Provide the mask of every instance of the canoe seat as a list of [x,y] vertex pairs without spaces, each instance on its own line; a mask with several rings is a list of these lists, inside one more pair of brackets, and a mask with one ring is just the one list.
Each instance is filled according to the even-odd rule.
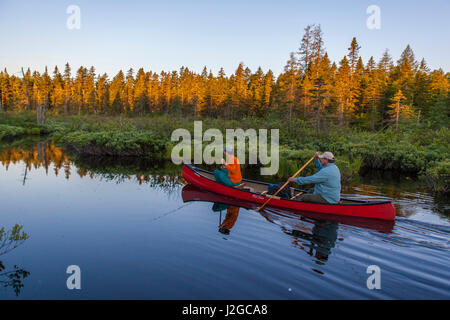
[[236,188],[241,188],[247,183],[245,182],[242,183],[237,186],[234,187]]
[[292,196],[290,199],[290,200],[294,200],[295,199],[301,195],[305,193],[304,192],[301,192],[297,193],[298,194]]

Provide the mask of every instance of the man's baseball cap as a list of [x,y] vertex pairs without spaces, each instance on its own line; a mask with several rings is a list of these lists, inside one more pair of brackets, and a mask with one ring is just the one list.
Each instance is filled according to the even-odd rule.
[[334,157],[334,155],[330,152],[324,152],[323,154],[319,155],[319,158],[322,158],[320,159],[324,158],[330,160],[335,160]]

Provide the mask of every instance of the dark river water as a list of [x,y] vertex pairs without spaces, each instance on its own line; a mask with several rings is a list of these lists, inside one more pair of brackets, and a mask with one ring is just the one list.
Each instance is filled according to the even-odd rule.
[[[319,220],[306,216],[270,209],[261,214],[229,203],[222,203],[212,194],[184,186],[179,167],[154,163],[122,161],[112,159],[74,160],[52,144],[40,143],[25,147],[3,147],[0,151],[0,189],[1,211],[0,227],[6,233],[18,223],[30,237],[25,240],[3,238],[0,242],[0,299],[450,299],[450,232],[449,203],[415,188],[414,180],[408,178],[392,179],[376,176],[367,176],[343,191],[349,196],[393,200],[399,214],[393,223],[333,219]],[[79,265],[81,289],[68,290],[67,280],[72,275],[66,272],[70,265]],[[378,266],[379,288],[368,289],[368,278],[372,276],[369,266]]]

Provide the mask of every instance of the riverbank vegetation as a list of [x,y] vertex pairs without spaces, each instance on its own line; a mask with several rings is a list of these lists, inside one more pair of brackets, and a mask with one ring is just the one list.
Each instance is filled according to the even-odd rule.
[[233,74],[227,76],[221,68],[216,76],[205,68],[200,74],[183,67],[178,71],[156,73],[142,69],[120,72],[111,79],[105,74],[96,74],[94,66],[90,68],[80,67],[73,75],[70,65],[66,64],[63,73],[56,67],[51,75],[46,67],[43,73],[29,69],[20,77],[5,70],[0,72],[0,140],[11,139],[31,135],[47,135],[79,154],[88,155],[135,156],[168,159],[173,145],[169,138],[173,130],[184,127],[193,133],[194,120],[203,120],[203,129],[216,128],[224,132],[228,128],[280,129],[280,177],[289,175],[315,152],[329,150],[336,154],[345,181],[366,170],[392,170],[401,173],[418,174],[432,190],[448,194],[450,172],[448,160],[449,152],[450,74],[441,69],[431,70],[424,59],[417,60],[409,44],[395,63],[387,50],[377,62],[372,56],[364,62],[359,53],[360,46],[355,37],[350,43],[348,53],[338,63],[330,61],[325,49],[320,26],[312,25],[306,27],[298,50],[290,55],[283,72],[277,78],[269,69],[266,73],[260,67],[254,73],[241,62]]
[[[313,124],[298,119],[295,123],[295,133],[293,137],[280,119],[245,118],[240,121],[203,118],[202,125],[204,130],[216,128],[224,132],[228,128],[280,128],[280,167],[277,177],[284,178],[296,171],[301,164],[305,162],[317,151],[333,150],[337,158],[337,164],[341,169],[344,182],[348,182],[359,173],[372,170],[388,170],[403,174],[418,175],[430,189],[445,193],[449,191],[449,171],[448,161],[450,133],[447,127],[436,129],[426,122],[420,123],[404,123],[397,129],[391,127],[377,132],[365,131],[348,127],[330,126],[317,135]],[[105,155],[116,156],[136,156],[156,160],[169,159],[174,142],[169,141],[172,131],[178,128],[186,128],[193,134],[194,118],[174,119],[166,115],[128,118],[83,115],[67,117],[59,116],[51,116],[42,130],[48,137],[67,147],[75,154],[97,156]],[[17,117],[33,117],[28,113],[21,115],[13,114],[15,126],[19,125]],[[24,120],[22,131],[31,131]],[[305,170],[305,175],[313,172],[313,167]],[[204,147],[210,142],[205,142]]]

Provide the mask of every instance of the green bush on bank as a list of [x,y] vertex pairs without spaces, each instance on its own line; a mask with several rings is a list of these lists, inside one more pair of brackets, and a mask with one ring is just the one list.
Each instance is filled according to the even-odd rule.
[[4,139],[8,139],[17,138],[25,134],[25,130],[23,128],[15,126],[0,124],[0,140]]
[[96,132],[76,131],[63,136],[61,140],[80,154],[93,155],[131,156],[140,156],[156,158],[162,158],[166,153],[166,141],[149,131],[102,131]]
[[450,193],[450,159],[445,159],[438,162],[434,162],[430,165],[421,173],[420,177],[427,185],[430,190],[441,193]]

